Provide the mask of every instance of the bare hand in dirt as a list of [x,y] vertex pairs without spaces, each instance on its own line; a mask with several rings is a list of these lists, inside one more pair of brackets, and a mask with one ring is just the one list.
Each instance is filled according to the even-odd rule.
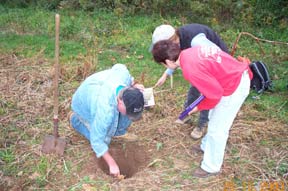
[[117,164],[113,165],[110,165],[109,167],[110,175],[117,178],[120,174],[120,170]]
[[116,177],[119,175],[120,175],[120,171],[118,166],[114,159],[113,158],[108,151],[103,155],[103,158],[106,162],[109,167],[109,171],[111,176]]

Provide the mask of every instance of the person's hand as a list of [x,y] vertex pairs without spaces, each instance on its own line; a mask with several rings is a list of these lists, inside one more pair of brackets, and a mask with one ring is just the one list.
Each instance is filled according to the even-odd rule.
[[250,59],[246,57],[238,56],[237,59],[241,62],[245,63],[246,64],[250,64],[251,63]]
[[109,167],[109,171],[111,176],[116,177],[118,177],[120,175],[120,171],[118,166],[116,162],[113,158],[108,151],[103,155],[103,158],[106,162]]
[[188,114],[189,115],[193,114],[194,113],[198,112],[198,107],[197,106],[191,110]]
[[120,174],[120,170],[117,164],[116,163],[109,166],[110,175],[117,178]]
[[165,73],[164,73],[154,86],[155,87],[163,85],[166,80],[168,75]]

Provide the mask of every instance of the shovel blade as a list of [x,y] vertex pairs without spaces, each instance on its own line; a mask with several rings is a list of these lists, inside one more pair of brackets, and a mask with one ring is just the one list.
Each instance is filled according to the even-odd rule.
[[62,138],[57,137],[50,135],[46,136],[45,136],[43,145],[42,146],[42,152],[48,154],[49,154],[53,153],[58,155],[63,156],[64,152],[64,147],[65,149],[66,144],[65,140]]

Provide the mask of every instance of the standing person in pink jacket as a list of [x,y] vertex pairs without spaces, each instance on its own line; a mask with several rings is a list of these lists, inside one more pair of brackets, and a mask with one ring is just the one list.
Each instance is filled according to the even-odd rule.
[[175,69],[179,67],[182,69],[183,77],[199,90],[200,93],[205,96],[205,99],[188,114],[203,110],[210,110],[207,134],[202,138],[201,145],[193,146],[199,151],[204,152],[203,159],[200,167],[195,170],[193,174],[196,177],[202,178],[219,173],[223,162],[226,144],[229,136],[229,131],[236,116],[239,110],[249,93],[250,87],[250,82],[252,75],[248,65],[240,62],[222,50],[207,39],[206,39],[209,45],[197,46],[181,51],[179,45],[168,40],[160,41],[154,45],[152,52],[155,61],[170,69]]
[[[175,43],[179,44],[181,51],[191,47],[199,45],[204,45],[208,42],[202,40],[204,37],[208,39],[219,47],[222,51],[229,53],[229,51],[226,44],[216,32],[206,25],[196,23],[187,24],[182,26],[178,28],[174,28],[173,26],[165,24],[156,27],[153,33],[152,38],[152,42],[149,50],[151,51],[154,45],[158,42],[162,40],[169,40]],[[196,140],[201,138],[205,134],[205,129],[208,119],[209,110],[202,110],[200,113],[197,126],[193,129],[191,133],[191,137]],[[190,87],[187,93],[187,98],[184,104],[184,108],[186,108],[194,101],[199,97],[199,91],[195,87],[191,86]],[[175,71],[167,68],[166,70],[154,86],[161,86],[166,80],[168,76],[171,76]]]

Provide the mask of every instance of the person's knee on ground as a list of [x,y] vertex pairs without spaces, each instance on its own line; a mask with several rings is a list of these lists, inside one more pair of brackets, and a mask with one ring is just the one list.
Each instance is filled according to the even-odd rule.
[[88,140],[90,140],[90,135],[89,124],[82,119],[74,112],[70,113],[72,114],[68,113],[71,115],[68,115],[70,124],[70,126],[80,134],[86,138]]

